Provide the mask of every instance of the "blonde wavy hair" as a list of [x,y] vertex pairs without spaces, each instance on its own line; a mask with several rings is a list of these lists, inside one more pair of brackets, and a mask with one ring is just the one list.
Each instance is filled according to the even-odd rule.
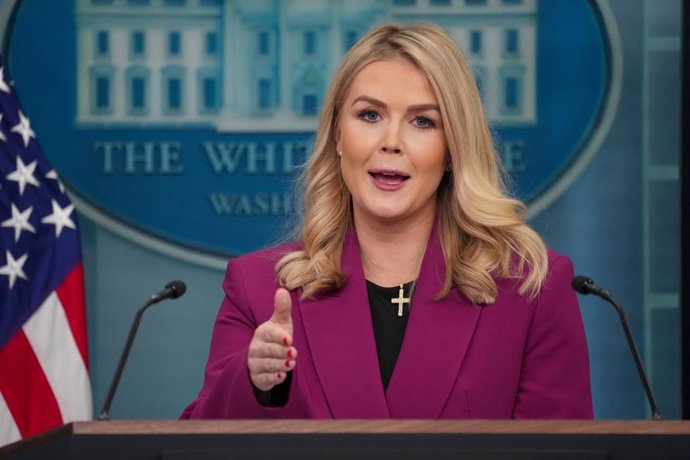
[[288,253],[276,265],[279,282],[288,289],[303,288],[303,297],[312,297],[341,287],[348,281],[341,267],[343,243],[351,221],[351,196],[341,176],[336,140],[341,108],[355,76],[369,63],[405,57],[425,74],[439,103],[452,170],[443,177],[437,196],[437,209],[440,241],[446,264],[445,282],[437,297],[444,298],[455,286],[475,304],[493,303],[497,296],[496,277],[521,279],[519,294],[531,298],[537,295],[544,281],[548,267],[546,248],[540,237],[524,223],[525,205],[508,194],[471,68],[454,39],[437,26],[426,24],[408,25],[386,24],[375,29],[360,40],[345,56],[332,81],[321,114],[313,152],[300,181],[304,196],[304,211],[302,226],[303,249]]

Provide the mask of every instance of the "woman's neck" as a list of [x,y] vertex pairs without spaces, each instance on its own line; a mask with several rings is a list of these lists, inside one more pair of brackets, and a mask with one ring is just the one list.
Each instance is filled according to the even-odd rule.
[[366,279],[381,286],[394,286],[414,280],[418,277],[428,240],[433,224],[433,216],[429,218],[406,225],[402,224],[390,225],[377,222],[372,223],[364,219],[358,219],[355,214],[355,226],[361,254],[362,265]]

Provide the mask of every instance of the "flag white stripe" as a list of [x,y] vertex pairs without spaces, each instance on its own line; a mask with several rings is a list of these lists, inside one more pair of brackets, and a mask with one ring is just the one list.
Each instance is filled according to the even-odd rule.
[[23,329],[26,336],[34,351],[52,389],[61,412],[63,423],[74,421],[90,420],[92,416],[92,400],[89,376],[82,358],[70,329],[64,309],[57,295],[53,291],[33,316],[24,324]]
[[1,393],[0,394],[0,447],[7,444],[17,441],[22,438],[17,426]]

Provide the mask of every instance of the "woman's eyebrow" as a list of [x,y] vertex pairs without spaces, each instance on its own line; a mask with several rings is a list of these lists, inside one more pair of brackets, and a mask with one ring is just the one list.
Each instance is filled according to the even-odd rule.
[[351,105],[353,105],[360,101],[367,102],[371,104],[385,108],[388,106],[384,102],[372,97],[364,95],[362,95],[354,99]]
[[[383,108],[387,108],[387,104],[384,102],[375,98],[368,96],[363,95],[359,96],[353,100],[352,105],[356,104],[356,103],[361,101],[369,103]],[[431,103],[429,104],[418,104],[412,105],[407,108],[408,111],[419,111],[434,110],[440,112],[440,107],[436,104]]]

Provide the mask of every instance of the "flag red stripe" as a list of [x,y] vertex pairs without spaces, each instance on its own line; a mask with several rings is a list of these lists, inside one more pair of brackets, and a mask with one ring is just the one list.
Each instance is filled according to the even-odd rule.
[[0,352],[0,391],[23,438],[30,436],[63,424],[62,419],[58,405],[51,388],[31,346],[24,333],[21,329],[6,345]]
[[81,262],[68,274],[61,286],[56,289],[56,293],[64,309],[73,336],[83,360],[86,368],[88,371],[88,352],[86,326],[85,304],[84,299],[83,266]]

